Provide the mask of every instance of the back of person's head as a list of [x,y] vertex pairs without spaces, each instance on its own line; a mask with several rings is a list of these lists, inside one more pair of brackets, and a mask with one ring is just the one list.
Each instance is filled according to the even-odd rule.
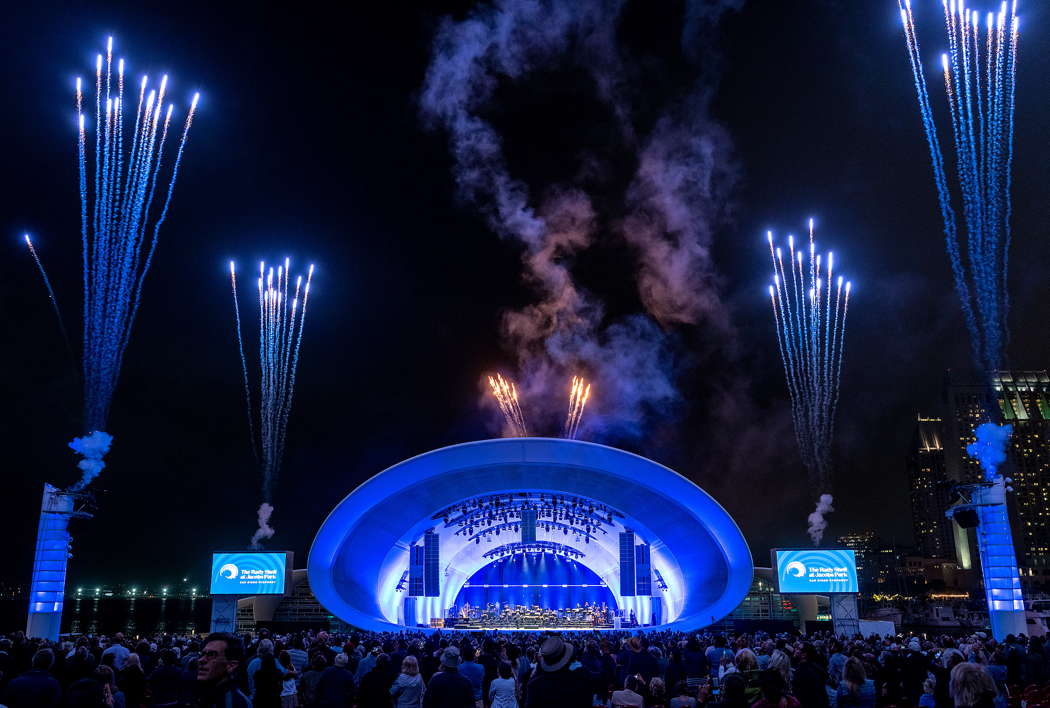
[[768,703],[777,704],[782,698],[787,685],[785,680],[781,672],[774,669],[766,669],[760,673],[758,681],[760,690],[764,698]]
[[377,656],[376,668],[381,676],[386,673],[392,663],[392,661],[389,655],[390,654],[382,653]]
[[956,708],[970,708],[979,704],[982,698],[989,694],[993,696],[997,693],[994,680],[984,667],[970,662],[961,662],[951,670],[948,689]]
[[344,668],[348,665],[349,660],[349,656],[345,653],[341,653],[335,656],[334,663],[335,667]]
[[866,682],[867,678],[866,672],[862,662],[857,657],[850,657],[845,663],[843,667],[843,680],[847,685],[851,694],[857,694],[861,686]]
[[750,671],[756,669],[758,665],[757,658],[752,650],[744,648],[738,651],[734,659],[734,663],[739,671]]
[[717,635],[714,639],[714,646],[717,648],[724,648],[726,645],[726,641],[725,637],[721,635]]
[[419,667],[417,658],[412,655],[408,655],[402,660],[401,672],[407,675],[412,676],[419,674]]
[[327,660],[325,654],[319,651],[312,655],[310,665],[311,669],[318,671],[322,671],[327,665]]
[[649,683],[649,694],[655,699],[664,697],[666,690],[666,686],[664,680],[658,676],[654,676]]
[[108,705],[106,698],[106,690],[103,684],[93,678],[86,678],[76,681],[63,691],[63,706],[70,708],[103,708]]
[[727,705],[734,706],[749,705],[746,695],[746,680],[738,673],[730,673],[725,676],[722,682],[722,703]]
[[172,649],[163,649],[159,655],[161,660],[165,666],[175,666],[178,662],[177,653]]
[[521,655],[521,650],[519,646],[512,643],[506,644],[506,654],[508,659],[513,662],[517,660]]
[[290,653],[286,650],[282,650],[278,656],[278,660],[281,665],[286,668],[292,668],[292,663]]
[[39,670],[48,671],[52,668],[55,659],[53,650],[45,648],[37,651],[34,655],[32,661],[32,669]]
[[814,644],[807,642],[802,644],[801,653],[803,660],[813,662],[817,660],[820,654]]
[[640,691],[642,683],[636,675],[630,675],[625,678],[624,689],[630,690],[636,693]]
[[112,685],[115,683],[114,671],[109,666],[103,665],[99,665],[93,673],[94,678],[101,683],[106,683]]
[[499,677],[503,679],[510,679],[513,674],[513,669],[512,665],[508,662],[500,662],[498,669]]
[[475,651],[473,645],[466,641],[461,644],[460,651],[463,662],[472,662],[475,657]]
[[264,639],[259,642],[258,649],[259,656],[274,655],[274,644],[272,640],[268,639]]

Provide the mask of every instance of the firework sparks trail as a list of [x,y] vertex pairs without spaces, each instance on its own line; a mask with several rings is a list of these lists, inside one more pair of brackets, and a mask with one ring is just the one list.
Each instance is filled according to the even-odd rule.
[[308,301],[314,266],[310,265],[305,285],[301,276],[297,278],[293,296],[289,299],[290,260],[286,259],[276,270],[261,261],[258,282],[259,326],[259,369],[258,412],[253,409],[249,367],[243,344],[242,328],[238,300],[235,262],[230,262],[230,274],[238,348],[241,363],[252,448],[261,468],[263,501],[258,511],[259,527],[252,539],[252,546],[258,548],[261,540],[273,536],[273,529],[269,523],[272,512],[273,491],[283,458],[288,423],[293,399]]
[[49,278],[28,233],[24,237],[25,242],[34,261],[37,266],[48,294],[49,299],[56,316],[65,347],[71,359],[75,361],[60,308]]
[[[834,275],[834,253],[824,255],[816,253],[812,220],[809,221],[808,261],[803,247],[796,248],[793,235],[789,237],[787,265],[782,249],[775,246],[772,232],[766,232],[774,269],[773,282],[768,289],[772,307],[777,340],[789,393],[796,440],[812,485],[822,492],[830,490],[832,474],[831,446],[839,395],[846,323],[851,284]],[[831,496],[823,493],[815,513],[810,518],[810,534],[817,544],[824,530],[823,513],[831,511]]]
[[[989,12],[985,18],[983,43],[979,13],[966,7],[965,0],[943,2],[949,50],[940,57],[948,103],[952,139],[956,160],[956,190],[950,184],[931,105],[910,0],[899,0],[900,15],[918,100],[920,116],[930,152],[947,247],[955,285],[970,336],[975,363],[987,373],[999,370],[1008,335],[1007,320],[1009,305],[1006,286],[1012,210],[1011,194],[1016,83],[1015,79],[1019,30],[1016,3],[1002,3],[997,13]],[[954,204],[962,208],[962,221],[959,225]]]
[[528,434],[524,416],[519,402],[517,390],[515,384],[497,372],[494,377],[489,375],[488,380],[489,385],[509,428],[515,437],[526,437]]
[[584,409],[589,399],[591,386],[586,380],[579,376],[573,376],[569,397],[569,409],[563,429],[563,437],[570,439],[575,439],[578,433]]
[[[76,106],[78,117],[78,154],[84,292],[83,366],[85,423],[88,430],[103,429],[139,305],[142,288],[171,199],[179,166],[198,101],[195,95],[188,111],[172,169],[165,179],[162,158],[173,107],[170,103],[161,126],[162,103],[167,81],[165,76],[159,92],[151,91],[144,103],[143,99],[149,79],[143,76],[132,131],[125,133],[124,59],[116,61],[117,78],[113,82],[113,54],[111,37],[104,58],[100,53],[96,58],[94,156],[89,160],[82,79],[76,81]],[[153,194],[158,181],[167,180],[166,195],[162,210],[152,210]],[[153,229],[148,254],[144,259],[141,248],[149,229]],[[93,176],[87,166],[94,162]]]

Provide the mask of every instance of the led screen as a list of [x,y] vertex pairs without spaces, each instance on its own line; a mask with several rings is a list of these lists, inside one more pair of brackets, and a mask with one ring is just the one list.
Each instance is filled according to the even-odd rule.
[[774,550],[775,566],[781,593],[823,594],[836,593],[855,593],[859,591],[857,577],[855,554],[851,549],[808,549],[806,550]]
[[236,552],[232,553],[214,553],[211,574],[211,594],[245,595],[268,594],[284,594],[287,569],[287,554],[283,552]]

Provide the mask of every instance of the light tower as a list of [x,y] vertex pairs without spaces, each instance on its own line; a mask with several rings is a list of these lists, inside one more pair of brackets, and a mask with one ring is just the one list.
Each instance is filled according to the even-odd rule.
[[86,519],[93,517],[87,510],[92,502],[90,495],[82,492],[68,492],[45,482],[43,493],[30,592],[27,627],[27,635],[35,638],[44,638],[54,642],[58,640],[63,607],[67,564],[70,554],[70,537],[68,526],[71,519],[78,518]]

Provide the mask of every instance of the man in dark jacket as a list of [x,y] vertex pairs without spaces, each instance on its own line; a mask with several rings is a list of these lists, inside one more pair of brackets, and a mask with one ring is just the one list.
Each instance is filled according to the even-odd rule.
[[324,708],[348,708],[353,705],[356,692],[356,686],[354,676],[347,668],[349,657],[345,652],[335,655],[334,665],[324,669],[317,685],[317,704]]
[[475,703],[473,686],[469,680],[458,672],[461,656],[458,648],[451,646],[443,649],[440,660],[441,670],[434,674],[426,688],[423,703],[423,708],[474,708]]
[[801,653],[801,661],[795,672],[793,683],[794,694],[804,708],[827,708],[829,704],[829,699],[826,687],[828,676],[826,669],[821,665],[819,655],[815,647],[808,642],[803,645]]
[[539,672],[527,685],[525,708],[548,708],[555,705],[561,708],[589,708],[593,704],[588,672],[582,670],[576,671],[570,669],[574,652],[573,644],[565,643],[560,637],[554,636],[546,639],[540,647]]
[[51,649],[43,649],[36,652],[32,660],[32,669],[18,677],[11,680],[7,687],[4,703],[10,708],[45,708],[59,705],[61,694],[61,688],[58,681],[48,673],[54,662],[54,655]]

